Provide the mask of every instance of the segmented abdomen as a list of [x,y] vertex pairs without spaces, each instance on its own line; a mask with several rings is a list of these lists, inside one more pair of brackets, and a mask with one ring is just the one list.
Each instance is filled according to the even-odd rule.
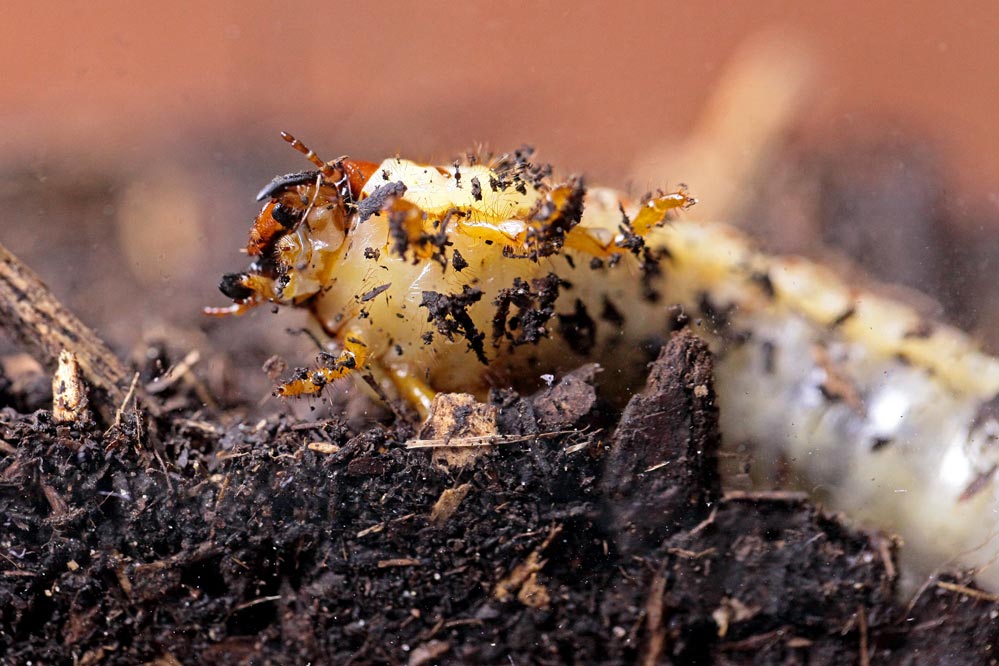
[[991,411],[999,386],[999,360],[981,353],[966,334],[920,316],[915,309],[848,284],[829,270],[800,259],[766,257],[728,227],[680,222],[660,233],[671,254],[663,282],[667,300],[684,304],[691,316],[702,320],[696,329],[710,338],[717,357],[716,376],[723,436],[729,448],[749,447],[758,484],[772,485],[790,474],[792,483],[861,522],[903,537],[903,585],[922,583],[921,577],[940,566],[982,569],[978,581],[999,590],[999,566],[988,566],[998,553],[999,490],[995,476],[999,459],[999,425]]

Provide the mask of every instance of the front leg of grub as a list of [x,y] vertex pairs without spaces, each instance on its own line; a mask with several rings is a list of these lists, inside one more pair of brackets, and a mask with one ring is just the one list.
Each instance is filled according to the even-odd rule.
[[277,387],[276,394],[283,397],[287,397],[314,394],[319,392],[328,384],[352,373],[363,370],[369,362],[368,346],[355,334],[347,334],[343,341],[343,350],[337,357],[327,354],[322,355],[323,362],[318,368],[306,372],[304,376],[296,378]]

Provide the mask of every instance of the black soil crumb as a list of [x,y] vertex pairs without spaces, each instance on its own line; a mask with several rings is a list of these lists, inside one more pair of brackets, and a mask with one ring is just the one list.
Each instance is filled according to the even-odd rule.
[[431,291],[423,291],[420,306],[428,310],[428,321],[435,324],[438,332],[453,342],[455,332],[464,337],[468,343],[469,348],[474,352],[481,363],[487,364],[483,342],[486,335],[478,331],[467,309],[482,299],[482,293],[480,289],[463,285],[461,293],[447,294]]
[[452,251],[451,264],[455,271],[460,272],[466,268],[469,264],[460,253],[457,248]]
[[[554,313],[562,282],[558,276],[551,272],[545,277],[532,280],[530,284],[516,276],[511,287],[500,290],[494,302],[496,309],[492,322],[492,342],[494,347],[499,347],[502,340],[508,340],[511,348],[526,344],[536,344],[549,334],[547,324]],[[511,306],[516,307],[517,311],[511,315]]]
[[373,215],[383,211],[393,201],[404,194],[406,190],[406,186],[403,182],[399,181],[384,184],[373,190],[370,195],[357,203],[358,222],[363,223]]
[[497,390],[488,407],[464,405],[495,420],[495,440],[462,469],[434,464],[433,449],[407,447],[414,430],[404,423],[354,432],[338,419],[304,423],[282,415],[247,424],[198,412],[199,399],[171,386],[175,408],[156,419],[128,409],[111,429],[90,422],[56,425],[47,409],[24,414],[13,407],[11,380],[0,383],[0,664],[468,664],[718,664],[994,663],[999,604],[957,579],[933,583],[907,609],[896,602],[894,550],[888,539],[849,529],[796,494],[724,493],[717,472],[719,435],[709,352],[699,339],[683,331],[673,336],[653,366],[644,392],[632,399],[621,418],[600,411],[594,393],[595,367],[583,367],[533,397]]
[[554,200],[543,199],[531,215],[531,223],[528,227],[527,243],[533,249],[528,255],[534,260],[561,252],[566,234],[581,221],[586,190],[581,178],[575,177],[568,181],[569,192],[562,204],[556,204]]

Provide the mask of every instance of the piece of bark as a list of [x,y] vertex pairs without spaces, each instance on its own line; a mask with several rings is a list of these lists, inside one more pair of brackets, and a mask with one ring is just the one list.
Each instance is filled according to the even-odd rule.
[[653,364],[644,391],[629,401],[614,435],[603,478],[610,523],[619,537],[619,547],[630,550],[655,546],[675,530],[696,524],[708,515],[711,506],[722,497],[716,456],[720,445],[717,409],[712,377],[712,359],[706,343],[684,329],[672,337]]
[[575,427],[591,414],[597,403],[597,393],[593,382],[600,369],[599,364],[587,364],[567,374],[556,384],[540,392],[533,397],[532,404],[539,426],[544,431],[562,430]]
[[419,433],[419,440],[441,440],[442,445],[433,449],[432,457],[437,464],[447,467],[460,468],[470,465],[488,448],[488,439],[500,436],[496,420],[498,411],[495,405],[479,403],[471,394],[454,394],[440,393],[435,396],[427,419]]
[[50,371],[56,371],[60,354],[64,349],[75,354],[85,379],[100,395],[91,397],[92,403],[98,406],[105,419],[113,418],[115,409],[122,405],[125,395],[122,385],[126,383],[127,371],[122,363],[96,334],[65,307],[60,302],[38,276],[2,245],[0,245],[0,325],[37,360]]

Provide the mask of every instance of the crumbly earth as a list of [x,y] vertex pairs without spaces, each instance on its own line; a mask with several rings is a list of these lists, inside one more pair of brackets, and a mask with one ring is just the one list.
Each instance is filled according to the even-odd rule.
[[415,429],[402,422],[354,432],[342,421],[303,422],[284,415],[249,424],[204,418],[179,388],[170,398],[173,409],[157,419],[128,410],[110,429],[91,422],[56,425],[44,399],[0,379],[0,664],[410,664],[687,664],[996,663],[999,605],[953,578],[929,585],[910,606],[895,600],[894,543],[881,536],[851,529],[795,494],[724,492],[718,474],[718,433],[710,354],[699,339],[682,331],[674,335],[651,368],[647,386],[620,415],[599,401],[592,386],[600,376],[586,366],[533,397],[497,391],[492,400],[501,437],[463,468],[442,466],[426,448],[407,448]]

